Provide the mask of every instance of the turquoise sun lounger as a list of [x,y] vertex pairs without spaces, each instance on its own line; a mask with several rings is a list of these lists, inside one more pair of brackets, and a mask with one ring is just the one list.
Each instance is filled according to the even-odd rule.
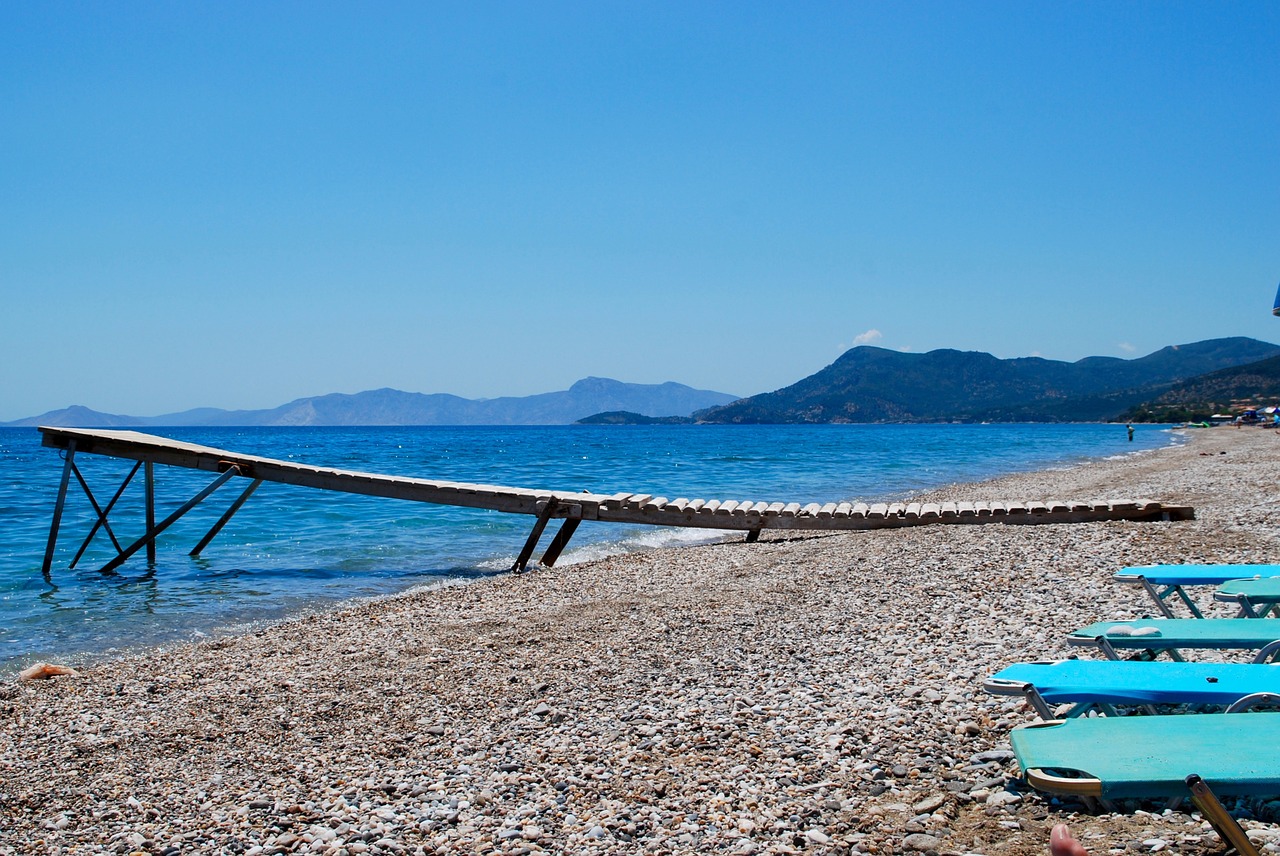
[[1112,578],[1121,583],[1142,585],[1166,618],[1176,618],[1169,604],[1169,599],[1175,596],[1185,605],[1194,617],[1203,618],[1201,611],[1185,591],[1186,586],[1218,585],[1232,580],[1259,577],[1280,577],[1280,564],[1195,564],[1175,565],[1162,565],[1125,567]]
[[1069,645],[1099,648],[1109,660],[1120,660],[1119,650],[1141,651],[1140,658],[1153,659],[1161,653],[1168,653],[1174,660],[1181,660],[1180,649],[1251,650],[1257,652],[1252,662],[1263,663],[1275,658],[1280,651],[1280,621],[1236,618],[1184,619],[1145,618],[1126,621],[1097,622],[1075,631],[1066,638]]
[[1257,852],[1214,794],[1269,797],[1280,795],[1280,715],[1265,713],[1235,713],[1211,716],[1140,716],[1083,718],[1035,723],[1012,730],[1011,745],[1027,780],[1034,788],[1050,793],[1104,798],[1159,798],[1189,795],[1214,827],[1244,855]]
[[1241,617],[1261,618],[1265,617],[1280,605],[1280,577],[1263,577],[1248,579],[1237,579],[1222,583],[1215,591],[1215,600],[1234,603],[1240,608]]
[[1070,719],[1097,708],[1114,715],[1116,706],[1128,707],[1166,705],[1209,706],[1231,710],[1245,708],[1261,703],[1274,704],[1280,701],[1280,665],[1229,663],[1146,662],[1083,660],[1064,660],[1055,662],[1014,663],[987,679],[983,689],[995,695],[1022,695],[1044,720],[1055,718],[1051,707],[1064,704],[1075,705],[1065,714]]

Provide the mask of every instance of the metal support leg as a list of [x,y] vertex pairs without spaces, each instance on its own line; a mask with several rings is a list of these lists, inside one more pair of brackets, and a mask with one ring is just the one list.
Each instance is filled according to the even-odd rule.
[[77,467],[73,467],[74,472],[98,515],[98,519],[94,524],[69,566],[73,570],[78,563],[100,527],[105,528],[115,549],[120,552],[122,548],[108,521],[108,516],[142,464],[138,461],[122,483],[104,509],[99,507],[86,482]]
[[1176,593],[1195,618],[1205,618],[1202,613],[1191,599],[1182,586],[1177,586],[1175,589]]
[[1142,576],[1141,581],[1142,585],[1149,595],[1153,600],[1165,618],[1171,618],[1175,617],[1164,598],[1171,591],[1171,587],[1163,592],[1157,590],[1155,586],[1148,580]]
[[150,552],[154,551],[154,544],[156,537],[196,505],[202,501],[228,480],[240,472],[234,467],[225,472],[190,500],[167,517],[157,525],[149,526],[147,532],[101,569],[102,574],[111,572],[144,546],[151,546]]
[[[1038,690],[1031,684],[1026,684],[1023,688],[1023,692],[1024,698],[1028,705],[1032,707],[1042,720],[1050,720],[1055,718],[1053,712],[1049,707]],[[1073,711],[1067,715],[1072,716]]]
[[225,513],[188,555],[193,556],[199,556],[202,551],[221,530],[232,517],[248,499],[261,483],[263,479],[255,479],[231,505]]
[[1107,660],[1117,661],[1121,659],[1115,648],[1105,636],[1099,636],[1095,638],[1095,642]]
[[581,521],[581,518],[567,518],[564,522],[546,551],[543,555],[541,561],[542,565],[549,568],[553,566],[569,542]]
[[753,528],[748,531],[745,540],[746,543],[753,543],[757,542],[760,535],[761,529],[759,528]]
[[[146,526],[148,534],[155,530],[155,518],[154,505],[155,491],[153,462],[145,461]],[[146,541],[147,555],[147,561],[149,565],[155,565],[156,559],[154,536]]]
[[64,469],[59,488],[42,567],[42,573],[47,584],[51,584],[51,566],[59,528],[73,464],[76,443],[74,439],[69,439],[67,447]]
[[515,573],[521,573],[526,569],[528,561],[536,547],[549,520],[559,504],[557,498],[553,497],[548,500],[527,540],[511,570]]

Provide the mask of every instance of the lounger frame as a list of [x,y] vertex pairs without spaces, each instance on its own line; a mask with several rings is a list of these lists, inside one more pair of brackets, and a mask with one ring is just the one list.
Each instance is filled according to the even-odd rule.
[[[1242,856],[1259,856],[1258,851],[1234,817],[1225,809],[1220,800],[1200,774],[1193,773],[1186,776],[1183,781],[1187,789],[1187,795],[1202,815],[1226,842],[1230,844]],[[1027,782],[1037,790],[1048,793],[1078,797],[1088,801],[1104,799],[1104,784],[1101,779],[1089,776],[1074,777],[1062,775],[1041,768],[1023,769],[1023,775]],[[1062,727],[1066,720],[1046,720],[1021,727],[1027,729]]]
[[[1180,649],[1227,650],[1252,650],[1256,652],[1250,663],[1264,663],[1280,660],[1280,620],[1273,630],[1264,621],[1244,620],[1256,632],[1239,637],[1227,632],[1207,639],[1184,635],[1141,635],[1125,636],[1087,631],[1105,624],[1123,624],[1123,622],[1098,622],[1067,636],[1067,643],[1072,646],[1097,648],[1108,660],[1153,660],[1163,654],[1178,662],[1186,662]],[[1214,627],[1213,622],[1233,622],[1241,619],[1136,619],[1135,623],[1149,621],[1153,627],[1169,628],[1163,621],[1179,622],[1189,631],[1194,624],[1196,629]],[[1120,650],[1135,652],[1126,658],[1121,658]]]
[[1280,576],[1280,565],[1222,564],[1218,565],[1160,565],[1127,567],[1113,575],[1114,581],[1124,584],[1138,584],[1146,591],[1163,616],[1167,618],[1177,617],[1170,605],[1175,598],[1183,604],[1194,618],[1204,618],[1203,613],[1185,590],[1186,586],[1220,585],[1231,580],[1257,577]]
[[1012,663],[986,679],[982,689],[995,695],[1022,697],[1042,719],[1073,719],[1090,712],[1112,715],[1137,712],[1210,712],[1235,711],[1280,701],[1280,664],[1250,664],[1234,662],[1155,662],[1067,659]]
[[1236,604],[1240,617],[1255,618],[1269,617],[1273,614],[1280,615],[1280,581],[1272,578],[1251,578],[1228,581],[1222,584],[1215,590],[1214,597],[1216,601]]

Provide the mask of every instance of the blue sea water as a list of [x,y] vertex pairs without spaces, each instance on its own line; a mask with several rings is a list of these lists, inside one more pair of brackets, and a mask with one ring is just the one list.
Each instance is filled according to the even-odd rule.
[[[68,567],[97,516],[73,478],[50,578],[40,572],[63,464],[57,451],[42,447],[36,429],[0,429],[0,673],[39,660],[77,662],[126,649],[249,629],[259,623],[420,586],[464,581],[509,569],[533,522],[531,517],[364,497],[264,483],[198,559],[186,555],[240,491],[237,478],[160,536],[154,567],[140,551],[113,574],[98,570],[116,554],[106,533],[99,531],[74,569]],[[1091,424],[997,425],[634,426],[151,429],[154,434],[255,455],[360,471],[571,492],[631,492],[676,497],[807,502],[900,499],[930,487],[1150,449],[1176,441],[1169,429],[1142,425],[1130,443],[1123,426]],[[561,564],[609,554],[726,537],[722,532],[589,523],[580,527]],[[213,480],[209,473],[156,466],[157,518],[162,518]],[[75,459],[100,504],[108,502],[132,463],[84,453]],[[143,489],[138,475],[109,517],[117,538],[126,546],[143,531]]]

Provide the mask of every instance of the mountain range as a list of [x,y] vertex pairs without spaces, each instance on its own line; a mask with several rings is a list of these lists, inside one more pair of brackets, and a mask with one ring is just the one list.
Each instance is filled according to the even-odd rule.
[[1137,359],[1088,357],[1073,363],[1036,358],[999,359],[987,353],[938,350],[925,353],[903,353],[870,346],[854,347],[822,370],[790,386],[694,414],[697,421],[713,423],[818,423],[972,421],[1107,421],[1118,419],[1128,408],[1157,397],[1178,382],[1280,356],[1280,346],[1238,336],[1169,347]]
[[988,353],[951,350],[907,353],[866,346],[851,348],[830,365],[786,388],[741,399],[726,393],[695,389],[678,383],[634,384],[589,376],[565,390],[522,397],[469,399],[447,394],[425,394],[386,389],[303,398],[273,409],[233,411],[205,408],[151,417],[113,415],[77,406],[9,423],[4,427],[55,426],[59,427],[457,425],[568,424],[579,421],[601,424],[653,423],[653,419],[727,424],[982,421],[1115,421],[1168,412],[1168,406],[1192,400],[1228,403],[1247,396],[1280,395],[1280,346],[1240,336],[1167,347],[1141,358],[1088,357],[1072,363],[1035,357],[1000,359]]
[[467,425],[568,424],[601,411],[629,411],[652,417],[681,416],[736,400],[737,395],[696,389],[678,383],[636,384],[592,376],[574,383],[568,390],[518,397],[468,399],[444,393],[425,394],[383,389],[350,394],[333,394],[299,399],[273,409],[230,411],[207,407],[148,418],[102,413],[78,405],[33,417],[2,424],[6,427],[32,427],[40,425],[59,427],[308,426]]

